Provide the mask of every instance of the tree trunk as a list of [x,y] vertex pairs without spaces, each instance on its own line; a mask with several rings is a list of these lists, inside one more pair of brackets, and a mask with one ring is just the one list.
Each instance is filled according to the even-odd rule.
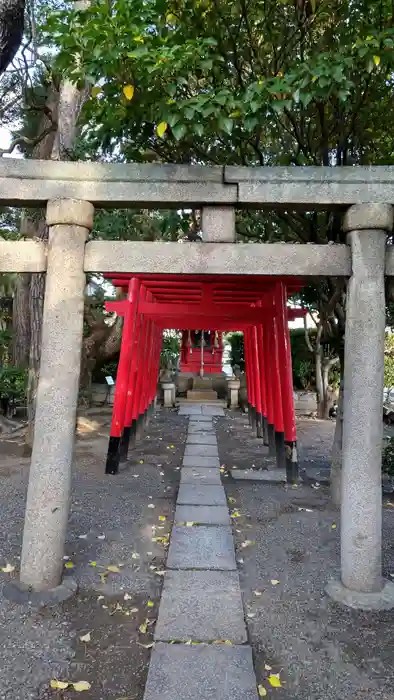
[[340,370],[341,376],[338,403],[338,409],[332,450],[331,461],[331,495],[334,504],[339,507],[341,503],[341,483],[342,461],[342,448],[343,426],[343,377],[344,365],[343,358],[340,358]]
[[[88,88],[78,89],[76,85],[65,79],[61,84],[57,104],[57,133],[52,135],[51,152],[45,157],[57,160],[69,160],[77,133],[77,122],[81,109],[89,94]],[[39,378],[39,371],[43,310],[45,287],[45,275],[37,274],[31,284],[30,304],[31,324],[31,347],[29,369],[28,392],[28,428],[26,442],[28,448],[32,449],[34,429],[35,402]],[[47,240],[48,232],[44,213],[37,227],[37,235],[40,240]],[[82,9],[90,4],[88,0],[76,0],[75,9]]]
[[12,363],[17,366],[22,367],[28,367],[29,361],[30,335],[29,299],[30,289],[30,280],[31,276],[27,274],[21,274],[18,277],[14,294],[13,303],[13,323],[12,346]]
[[315,367],[316,383],[317,405],[317,417],[321,419],[325,417],[326,403],[325,389],[323,375],[323,354],[321,345],[319,344],[315,351]]

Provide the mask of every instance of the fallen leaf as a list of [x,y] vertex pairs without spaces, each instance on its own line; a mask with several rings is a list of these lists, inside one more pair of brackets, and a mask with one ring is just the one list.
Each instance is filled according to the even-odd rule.
[[10,573],[14,571],[16,567],[8,563],[5,565],[7,566],[1,567],[1,571],[5,573]]
[[253,591],[256,596],[258,597],[262,596],[262,592],[256,590],[254,591]]
[[95,561],[90,561],[89,564],[90,566],[95,567],[97,566],[97,562]]
[[253,618],[257,615],[254,613],[247,613],[247,618]]
[[66,567],[64,568],[70,569],[74,568],[74,566],[73,562],[69,561],[67,561],[64,566]]
[[184,645],[187,645],[191,646],[192,644],[192,640],[190,639],[184,643],[186,644]]
[[190,527],[194,526],[194,522],[193,521],[189,521],[184,524],[188,527]]
[[155,508],[155,505],[153,504],[148,504],[148,508]]
[[69,686],[69,682],[63,681],[59,681],[55,679],[54,679],[50,681],[50,687],[53,689],[67,689]]
[[172,444],[170,446],[171,449],[174,449],[175,446]]
[[258,687],[258,693],[260,697],[264,697],[267,696],[267,691],[265,687],[261,684],[259,684]]
[[89,682],[85,681],[79,681],[75,683],[72,683],[73,688],[76,692],[80,692],[89,690],[91,688],[91,684]]
[[127,100],[131,100],[133,98],[134,92],[135,90],[133,85],[127,85],[123,87],[123,93],[125,96]]
[[136,559],[140,558],[140,555],[138,553],[134,552],[133,552],[131,556],[132,559]]
[[91,635],[89,631],[88,633],[82,636],[80,636],[79,640],[86,643],[91,641]]
[[270,674],[267,679],[271,686],[274,687],[278,688],[282,687],[282,685],[280,679],[279,674]]
[[96,537],[98,538],[96,539],[103,540],[105,539],[105,535],[101,535]]
[[154,603],[152,601],[148,601],[147,603],[147,607],[149,608],[153,608],[154,607]]
[[139,611],[139,609],[135,607],[136,608],[131,608],[129,612],[132,614],[140,612]]
[[251,540],[245,540],[241,545],[242,548],[245,548],[254,544],[255,544],[255,542]]
[[265,663],[264,668],[267,671],[271,671],[272,669],[272,667],[270,665],[266,664]]
[[270,581],[273,586],[275,586],[279,584],[280,582],[280,581],[275,579],[271,579],[271,581]]
[[106,582],[106,578],[108,574],[107,572],[103,572],[99,574],[100,580],[102,584],[105,584]]
[[87,538],[87,534],[83,534],[85,535],[79,535],[78,538],[81,539],[85,539]]
[[241,513],[237,510],[234,510],[231,514],[231,518],[236,518],[241,517]]
[[336,523],[334,523],[331,525],[331,529],[336,529],[337,527]]
[[118,566],[114,565],[111,565],[107,566],[107,571],[114,573],[120,573],[120,570]]
[[139,626],[139,630],[142,634],[146,634],[148,628],[147,621],[146,621]]
[[104,597],[105,596],[102,595],[98,596],[97,601],[101,601],[100,600],[104,599]]
[[146,649],[150,649],[154,647],[154,642],[153,642],[149,644],[143,644],[137,641],[137,644],[142,647]]
[[165,522],[166,520],[166,516],[160,515],[159,518],[160,521]]
[[236,499],[232,497],[230,497],[229,496],[228,501],[230,504],[234,504],[236,501]]

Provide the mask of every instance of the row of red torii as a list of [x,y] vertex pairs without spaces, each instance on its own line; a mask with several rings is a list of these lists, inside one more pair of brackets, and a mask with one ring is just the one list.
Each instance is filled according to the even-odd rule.
[[106,302],[106,309],[124,317],[123,330],[106,467],[106,473],[117,474],[120,460],[127,459],[130,438],[133,443],[140,427],[148,417],[155,400],[163,328],[190,330],[214,328],[219,331],[243,330],[244,335],[245,361],[249,415],[257,436],[263,438],[272,455],[276,455],[277,467],[286,469],[286,481],[292,484],[298,482],[298,471],[291,357],[288,322],[304,313],[287,306],[288,295],[300,289],[301,283],[296,280],[236,277],[206,278],[159,275],[150,276],[119,274],[108,275],[115,286],[127,292],[126,300]]

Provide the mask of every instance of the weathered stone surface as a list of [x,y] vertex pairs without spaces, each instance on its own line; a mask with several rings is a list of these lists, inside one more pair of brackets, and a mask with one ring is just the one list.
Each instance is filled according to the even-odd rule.
[[210,468],[200,468],[184,467],[181,471],[181,484],[185,483],[204,484],[214,484],[221,485],[220,473],[218,469]]
[[198,525],[230,525],[230,518],[227,506],[204,506],[182,505],[177,505],[176,509],[174,522],[179,525],[179,524],[187,522],[192,522]]
[[[60,583],[63,566],[64,545],[68,520],[74,441],[82,343],[85,277],[83,270],[84,247],[89,231],[84,226],[57,223],[49,228],[48,256],[41,349],[41,364],[36,403],[35,432],[29,479],[21,561],[20,582],[36,591],[54,588]],[[73,206],[84,223],[92,220],[92,205],[88,202],[70,202],[70,210]],[[66,217],[67,205],[59,205],[57,211],[61,208]]]
[[187,274],[204,275],[208,274],[294,276],[300,277],[319,276],[348,276],[352,273],[349,246],[337,244],[330,246],[320,245],[270,244],[251,243],[240,245],[221,243],[184,243],[181,247],[178,243],[133,241],[91,241],[86,244],[85,257],[85,272],[93,272],[99,269],[111,269],[121,273],[157,273],[158,268],[162,274]]
[[235,480],[254,481],[258,481],[276,483],[281,483],[286,482],[286,474],[285,470],[279,469],[257,470],[243,470],[230,470],[231,475]]
[[195,405],[190,405],[186,406],[182,405],[179,408],[179,412],[178,410],[179,415],[192,416],[197,416],[201,415],[201,407],[197,404]]
[[353,273],[348,283],[347,291],[343,423],[341,532],[341,581],[346,588],[362,593],[376,593],[382,589],[381,567],[382,492],[381,487],[382,420],[385,316],[384,265],[386,241],[386,232],[376,230],[355,231],[348,234],[352,248]]
[[196,444],[190,445],[186,444],[185,453],[185,457],[188,456],[216,457],[218,458],[218,450],[217,445]]
[[152,652],[147,682],[144,696],[144,700],[258,700],[251,648],[249,646],[191,645],[172,645],[158,642]]
[[209,436],[215,436],[215,430],[213,426],[212,427],[212,422],[208,423],[209,422],[202,422],[201,421],[197,422],[189,423],[188,434],[190,436],[199,434]]
[[359,204],[349,207],[345,214],[343,222],[343,231],[348,232],[354,230],[381,230],[389,232],[393,229],[393,208],[391,204],[374,203],[370,202],[365,204]]
[[9,273],[20,272],[18,273],[39,272],[45,272],[46,268],[46,247],[44,243],[37,241],[6,241],[0,240],[0,272]]
[[216,406],[207,405],[203,405],[202,410],[202,415],[205,416],[224,416],[224,412],[223,408]]
[[186,455],[183,459],[183,466],[188,467],[215,467],[219,468],[220,464],[218,458],[210,456],[206,457],[202,457],[193,455]]
[[226,526],[220,527],[213,527],[201,526],[191,527],[175,526],[172,531],[167,564],[168,569],[196,569],[219,570],[236,570],[234,548],[231,528]]
[[244,644],[247,639],[238,573],[231,571],[168,571],[165,577],[155,634],[155,640],[166,641],[186,641],[190,639],[197,641],[229,640],[235,644]]
[[201,228],[203,241],[216,243],[223,242],[235,243],[236,236],[235,223],[235,207],[203,207],[202,212],[202,219]]
[[215,505],[226,506],[227,504],[224,490],[222,486],[205,486],[181,484],[178,494],[177,504],[184,505]]
[[394,583],[386,580],[382,580],[382,590],[375,592],[370,592],[366,593],[349,589],[344,586],[341,581],[331,580],[326,587],[326,593],[336,602],[351,608],[369,611],[379,611],[390,610],[394,608]]
[[217,446],[217,440],[214,431],[210,434],[199,434],[191,433],[189,428],[189,432],[186,443],[188,445],[213,445]]

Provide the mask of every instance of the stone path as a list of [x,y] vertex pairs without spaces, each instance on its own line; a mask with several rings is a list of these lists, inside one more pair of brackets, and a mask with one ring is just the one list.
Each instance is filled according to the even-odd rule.
[[258,700],[251,648],[247,643],[247,635],[229,513],[224,489],[220,480],[220,467],[215,430],[212,423],[212,415],[223,415],[223,410],[212,406],[182,406],[179,413],[190,416],[187,440],[181,473],[181,480],[167,563],[167,569],[155,633],[155,646],[152,652],[144,700]]

